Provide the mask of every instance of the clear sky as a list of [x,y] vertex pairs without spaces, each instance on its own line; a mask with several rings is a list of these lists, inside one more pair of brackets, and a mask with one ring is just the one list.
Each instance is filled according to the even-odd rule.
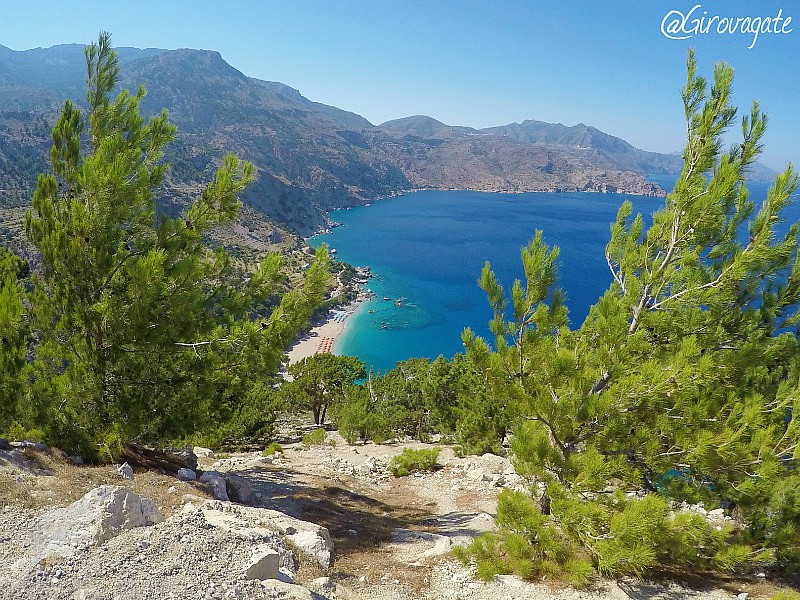
[[[726,61],[736,68],[735,101],[744,113],[756,97],[771,118],[763,162],[780,169],[789,161],[800,164],[800,3],[796,0],[450,0],[300,0],[180,1],[0,0],[0,44],[16,50],[95,41],[99,30],[109,31],[116,46],[213,49],[246,75],[281,82],[299,89],[306,97],[361,114],[374,123],[422,113],[452,125],[484,127],[534,119],[572,125],[582,122],[619,136],[644,149],[668,152],[682,148],[684,128],[679,90],[685,80],[686,48],[696,48],[702,73],[709,75],[714,62]],[[721,34],[714,30],[682,40],[668,39],[662,32],[662,21],[673,10],[685,15],[700,3],[683,28],[691,33],[693,18],[732,17],[792,17],[792,23],[780,22],[784,33],[761,33],[752,49],[753,34]]]

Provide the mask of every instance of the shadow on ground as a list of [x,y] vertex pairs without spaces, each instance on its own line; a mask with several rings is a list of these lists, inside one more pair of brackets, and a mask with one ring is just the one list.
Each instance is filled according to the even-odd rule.
[[249,483],[254,492],[262,495],[256,506],[280,511],[293,517],[318,524],[327,528],[334,541],[337,557],[374,548],[391,540],[393,531],[397,528],[431,530],[436,521],[435,515],[427,510],[384,502],[360,492],[334,485],[324,481],[308,482],[302,481],[312,476],[270,469],[261,468],[240,471],[236,473]]

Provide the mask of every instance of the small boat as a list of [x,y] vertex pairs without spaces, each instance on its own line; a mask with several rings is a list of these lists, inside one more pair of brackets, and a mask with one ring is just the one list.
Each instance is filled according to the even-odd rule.
[[386,296],[384,296],[383,299],[385,301],[389,301],[392,299]]
[[369,309],[369,314],[375,314],[377,311],[373,309],[371,309],[370,311]]

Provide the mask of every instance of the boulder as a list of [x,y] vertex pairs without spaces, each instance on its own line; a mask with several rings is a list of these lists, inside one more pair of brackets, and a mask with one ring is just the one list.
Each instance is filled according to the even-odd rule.
[[248,539],[262,539],[278,534],[323,569],[329,569],[333,561],[333,543],[327,529],[319,525],[300,520],[275,510],[251,507],[214,501],[207,501],[200,506],[203,515],[209,524]]
[[392,542],[398,544],[409,545],[413,544],[419,547],[420,551],[416,556],[416,564],[421,564],[420,561],[446,554],[452,549],[452,539],[443,535],[426,532],[410,530],[402,528],[397,528],[393,531],[392,538]]
[[306,588],[302,586],[283,582],[277,579],[263,582],[262,588],[268,595],[269,598],[279,598],[282,600],[316,600],[313,594]]
[[330,577],[320,577],[312,580],[308,586],[311,591],[323,595],[327,595],[336,591],[336,586]]
[[74,554],[79,547],[97,546],[126,530],[139,527],[152,525],[162,520],[158,510],[151,501],[121,487],[108,485],[104,485],[90,491],[80,499],[67,507],[49,511],[38,518],[34,526],[36,551],[36,560],[53,555],[66,557]]
[[217,472],[209,471],[200,476],[199,481],[205,484],[207,488],[212,494],[216,500],[225,501],[225,502],[229,501],[225,479]]
[[184,448],[168,448],[166,451],[177,459],[182,466],[196,471],[198,465],[197,461],[197,457],[193,451],[192,448],[188,446]]
[[179,480],[184,481],[193,481],[197,479],[197,476],[194,470],[187,468],[183,467],[178,470],[177,476]]
[[39,442],[35,442],[28,440],[24,440],[21,442],[11,444],[23,449],[28,448],[38,451],[43,452],[48,452],[50,448],[46,444]]
[[245,569],[244,575],[246,579],[256,579],[260,580],[277,579],[279,575],[280,555],[277,551],[270,547],[266,546],[261,546],[253,550],[253,553],[248,565]]
[[192,450],[197,458],[213,458],[214,454],[211,449],[199,446],[194,446]]
[[227,474],[224,476],[226,483],[226,488],[229,499],[232,501],[243,504],[250,504],[253,500],[253,492],[252,487],[246,479],[237,475]]
[[0,450],[11,450],[12,447],[6,438],[1,438],[0,436]]
[[297,547],[299,551],[313,558],[321,568],[326,570],[330,568],[332,560],[332,541],[326,528],[317,526],[319,530],[307,529],[287,536],[288,540]]

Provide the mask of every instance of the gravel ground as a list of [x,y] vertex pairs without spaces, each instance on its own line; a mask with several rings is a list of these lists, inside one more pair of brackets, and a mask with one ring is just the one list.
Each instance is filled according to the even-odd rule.
[[[120,480],[112,468],[73,467],[53,454],[45,458],[0,451],[0,555],[0,598],[87,600],[189,599],[436,600],[440,599],[509,600],[681,599],[724,600],[747,592],[750,598],[767,598],[779,589],[766,583],[734,582],[702,590],[679,582],[659,583],[633,581],[601,582],[588,591],[530,583],[505,575],[486,583],[475,580],[472,571],[453,559],[449,547],[464,542],[492,527],[496,496],[502,488],[523,485],[506,460],[493,456],[456,458],[450,448],[443,447],[439,462],[444,466],[435,473],[396,479],[384,472],[389,460],[404,448],[422,444],[348,446],[335,434],[327,434],[336,444],[303,449],[299,444],[288,445],[282,454],[266,459],[256,452],[200,459],[200,469],[238,476],[251,493],[250,505],[274,510],[327,527],[334,542],[335,562],[325,573],[277,533],[231,532],[209,524],[198,507],[210,497],[202,485],[151,473],[137,472],[134,483]],[[68,504],[93,487],[110,482],[154,499],[166,520],[154,525],[127,530],[99,546],[77,548],[72,556],[25,563],[38,541],[32,524],[49,508]],[[254,547],[267,544],[280,553],[281,580],[246,580],[244,573]]]

